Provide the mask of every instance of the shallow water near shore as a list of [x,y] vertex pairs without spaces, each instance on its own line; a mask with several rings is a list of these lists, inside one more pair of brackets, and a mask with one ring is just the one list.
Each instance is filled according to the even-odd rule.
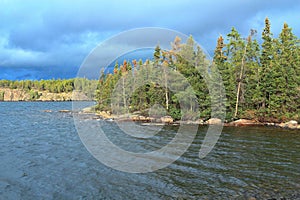
[[[83,145],[76,131],[72,114],[57,112],[61,110],[72,110],[72,102],[0,102],[0,109],[0,199],[246,199],[253,197],[260,199],[282,198],[291,199],[300,199],[300,153],[300,130],[289,130],[271,127],[225,127],[218,142],[212,151],[203,160],[198,157],[199,152],[207,127],[199,127],[198,133],[193,143],[184,155],[166,168],[154,172],[142,174],[132,174],[118,171],[105,166],[93,157]],[[175,134],[178,127],[172,126],[162,127],[161,133],[147,139],[137,139],[129,136],[123,137],[118,131],[117,125],[112,122],[92,120],[95,127],[100,126],[108,132],[108,137],[116,144],[129,151],[147,151],[159,148],[167,143]],[[53,112],[43,112],[49,109]]]

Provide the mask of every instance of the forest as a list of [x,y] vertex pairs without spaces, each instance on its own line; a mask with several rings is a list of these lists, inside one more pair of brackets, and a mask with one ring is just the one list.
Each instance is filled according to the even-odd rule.
[[[239,119],[252,119],[264,122],[280,122],[288,120],[295,120],[300,121],[300,40],[293,33],[291,28],[285,22],[281,31],[276,38],[271,31],[271,23],[266,17],[264,27],[260,34],[257,30],[250,30],[248,35],[244,37],[233,27],[225,38],[221,35],[217,38],[214,53],[210,60],[190,35],[185,43],[177,36],[172,43],[169,50],[163,49],[157,44],[152,60],[125,60],[121,63],[116,62],[112,73],[101,72],[99,80],[89,80],[85,78],[40,80],[24,80],[18,81],[0,80],[0,88],[21,89],[29,92],[34,100],[39,98],[39,91],[47,91],[51,93],[68,93],[75,90],[84,92],[89,99],[97,101],[96,110],[101,111],[107,111],[121,114],[139,112],[144,115],[163,115],[170,115],[174,120],[185,119],[193,120],[200,119],[206,120],[212,117],[225,118],[227,122]],[[5,94],[0,91],[0,100]]]
[[[116,62],[113,73],[101,73],[95,96],[98,103],[96,108],[101,111],[120,112],[141,112],[149,115],[149,109],[154,107],[158,110],[164,110],[165,114],[169,115],[178,120],[185,116],[189,116],[189,119],[209,119],[213,108],[217,117],[226,111],[225,120],[230,121],[241,118],[268,122],[280,122],[293,119],[300,122],[300,51],[299,40],[293,33],[291,28],[285,22],[277,38],[273,36],[269,19],[266,17],[264,28],[261,33],[261,39],[256,38],[260,35],[256,30],[251,30],[245,38],[233,27],[226,37],[220,35],[217,40],[211,64],[208,64],[208,59],[201,49],[196,45],[192,35],[187,39],[186,43],[182,43],[181,38],[176,37],[172,43],[170,50],[163,50],[157,44],[152,60],[140,61],[134,60],[130,61],[126,60],[120,64]],[[208,77],[219,76],[213,84],[208,84]],[[210,91],[209,87],[218,89],[221,91],[219,96]],[[185,92],[178,92],[181,88],[185,88]],[[225,95],[221,90],[224,85]],[[179,72],[184,78],[177,76]],[[176,86],[172,81],[180,84]],[[184,102],[190,102],[186,106]],[[158,71],[156,66],[160,66]],[[191,105],[193,101],[196,105]]]
[[15,80],[0,80],[0,96],[0,101],[3,100],[4,93],[1,89],[1,88],[18,89],[29,93],[31,97],[30,99],[33,100],[37,100],[39,97],[39,92],[46,91],[52,93],[69,93],[74,91],[75,90],[84,92],[88,97],[89,99],[93,99],[94,97],[94,91],[97,86],[98,82],[98,80],[91,80],[84,78],[74,78],[72,79],[61,79],[39,80],[19,80],[21,81]]

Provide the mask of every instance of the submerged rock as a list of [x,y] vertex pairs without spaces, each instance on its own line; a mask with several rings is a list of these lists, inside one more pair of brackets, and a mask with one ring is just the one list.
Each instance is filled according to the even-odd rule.
[[68,113],[72,111],[70,110],[59,110],[58,112],[64,113]]
[[82,109],[82,112],[85,113],[94,113],[95,111],[95,107],[93,106],[89,107],[87,107]]

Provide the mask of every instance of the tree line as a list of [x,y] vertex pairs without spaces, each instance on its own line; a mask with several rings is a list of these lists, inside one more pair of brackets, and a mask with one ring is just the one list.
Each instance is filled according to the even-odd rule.
[[74,79],[63,80],[57,79],[58,80],[51,79],[53,80],[39,80],[41,81],[35,80],[23,80],[19,81],[5,80],[0,80],[0,87],[14,89],[19,89],[26,90],[31,91],[29,90],[35,89],[40,91],[44,91],[47,90],[52,93],[70,92],[73,91],[74,87]]
[[[197,46],[192,36],[187,39],[186,43],[182,43],[181,38],[176,37],[169,50],[162,50],[159,45],[155,48],[153,59],[144,61],[140,60],[126,61],[120,64],[116,62],[113,73],[101,73],[96,93],[97,109],[110,111],[115,108],[119,112],[132,112],[139,111],[149,115],[149,109],[156,106],[157,110],[165,110],[166,114],[170,115],[175,119],[179,119],[183,116],[188,116],[189,120],[199,118],[206,119],[210,118],[212,110],[221,113],[226,110],[226,118],[229,121],[240,118],[255,119],[262,121],[282,121],[290,119],[300,120],[300,52],[299,39],[292,33],[292,29],[285,22],[278,37],[273,36],[269,19],[266,17],[264,29],[261,34],[261,45],[257,39],[257,30],[250,30],[249,34],[244,39],[237,30],[233,27],[226,37],[219,36],[213,57],[212,63],[208,63],[208,59],[199,46]],[[218,89],[223,81],[226,95],[218,100],[218,91],[209,91],[209,80],[219,80],[210,78],[217,75],[217,70],[221,76],[222,81],[217,81],[211,84]],[[184,76],[191,88],[181,80],[180,76],[176,76],[176,71]],[[161,70],[157,71],[156,65],[160,66]],[[185,92],[176,92],[183,88]],[[173,89],[167,84],[172,84]],[[189,102],[187,106],[183,102]],[[150,80],[148,76],[153,76]],[[182,83],[177,85],[174,83]],[[224,110],[217,110],[223,108]]]
[[[31,100],[38,99],[40,90],[41,91],[47,91],[51,93],[67,93],[71,92],[75,90],[82,91],[84,91],[89,98],[94,98],[95,88],[97,87],[98,81],[99,80],[90,80],[86,78],[74,78],[72,79],[61,79],[39,80],[0,80],[0,88],[18,89],[26,91],[32,96]],[[3,90],[0,94],[0,101],[2,96],[5,96]]]

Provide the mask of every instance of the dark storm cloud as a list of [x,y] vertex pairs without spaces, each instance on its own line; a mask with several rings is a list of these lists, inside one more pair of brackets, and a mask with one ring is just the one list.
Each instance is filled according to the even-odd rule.
[[[118,33],[131,29],[151,26],[174,29],[188,35],[192,34],[198,42],[209,51],[213,50],[216,38],[220,34],[227,34],[234,25],[244,37],[251,28],[257,29],[260,33],[266,16],[270,17],[273,32],[278,33],[282,27],[283,19],[289,23],[296,35],[300,35],[298,24],[300,5],[297,1],[288,0],[284,1],[279,0],[269,1],[254,0],[210,1],[198,1],[194,0],[184,1],[175,0],[171,1],[95,1],[42,1],[1,0],[0,5],[0,70],[7,68],[14,68],[15,73],[27,74],[25,70],[29,68],[35,77],[55,77],[68,73],[73,75],[90,51],[98,44]],[[156,35],[150,32],[145,32],[132,38],[119,38],[115,49],[129,47],[154,45],[148,41],[155,41]],[[112,45],[107,53],[114,50]],[[0,74],[0,78],[15,76],[5,76]],[[152,37],[153,40],[144,40]],[[161,40],[154,43],[162,43]],[[165,34],[166,38],[170,36]]]

